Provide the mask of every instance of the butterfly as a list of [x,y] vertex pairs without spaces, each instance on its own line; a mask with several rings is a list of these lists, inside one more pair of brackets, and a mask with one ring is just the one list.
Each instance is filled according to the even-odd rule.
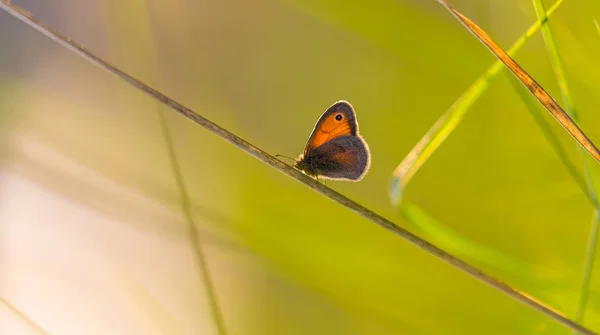
[[334,103],[324,112],[317,122],[306,144],[303,154],[298,157],[294,167],[311,176],[331,179],[354,181],[360,181],[368,171],[370,166],[370,154],[368,146],[364,140],[358,133],[358,125],[354,109],[350,103],[342,100]]

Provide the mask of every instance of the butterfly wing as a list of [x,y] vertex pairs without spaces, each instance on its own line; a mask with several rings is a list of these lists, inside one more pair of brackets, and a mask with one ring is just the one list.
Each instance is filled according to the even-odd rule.
[[370,154],[367,145],[360,136],[342,136],[329,141],[309,152],[305,159],[307,163],[315,174],[330,179],[345,179],[353,181],[359,181],[367,172],[370,166]]
[[325,143],[339,137],[350,135],[356,136],[358,133],[358,125],[356,119],[356,114],[351,104],[345,101],[338,101],[328,108],[318,120],[308,140],[304,150],[304,156],[306,157],[309,153]]

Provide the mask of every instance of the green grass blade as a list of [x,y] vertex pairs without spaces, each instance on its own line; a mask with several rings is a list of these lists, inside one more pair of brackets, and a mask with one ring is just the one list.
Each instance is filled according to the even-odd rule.
[[414,227],[424,234],[430,236],[435,237],[435,241],[443,248],[458,255],[466,257],[478,263],[493,267],[510,274],[514,278],[518,277],[523,281],[530,281],[534,278],[536,279],[555,277],[550,273],[542,269],[527,261],[509,255],[484,244],[479,243],[469,238],[438,221],[421,208],[405,199],[399,207],[401,215]]
[[[469,258],[478,263],[497,268],[507,273],[513,278],[518,278],[522,281],[535,281],[537,286],[542,282],[546,280],[548,287],[555,285],[562,279],[557,279],[555,275],[519,258],[508,255],[491,247],[477,242],[439,222],[416,205],[407,200],[400,202],[399,208],[401,215],[415,228],[425,235],[430,237],[445,249],[462,256]],[[585,194],[587,190],[587,186],[583,177],[568,157],[556,135],[551,129],[548,121],[544,119],[540,108],[522,85],[513,76],[509,76],[509,80],[536,121],[550,144],[554,149],[560,159]]]
[[[566,112],[576,121],[578,121],[578,116],[575,109],[568,86],[558,51],[549,24],[543,24],[541,30],[552,67],[555,74],[564,103]],[[534,5],[539,22],[547,22],[548,18],[545,8],[541,0],[533,0]]]
[[[567,154],[559,139],[553,131],[549,123],[543,116],[540,108],[529,93],[517,80],[514,76],[507,76],[516,93],[517,93],[534,119],[538,126],[542,131],[547,140],[552,147],[561,162],[584,194],[588,195],[588,186],[585,179],[581,174],[575,165],[570,159]],[[593,206],[594,204],[593,199],[589,199]]]
[[[591,172],[591,168],[589,160],[582,147],[578,145],[577,148],[583,162],[586,179],[586,190],[594,206],[594,212],[592,221],[592,225],[588,241],[584,271],[576,315],[576,322],[583,322],[586,307],[590,292],[590,280],[595,261],[595,254],[600,222],[600,218],[598,214],[599,208],[597,200],[597,194]],[[541,29],[550,61],[561,93],[566,111],[576,123],[578,121],[578,117],[575,106],[572,99],[556,44],[554,40],[551,28],[548,24],[544,24]],[[534,7],[539,21],[544,23],[547,19],[547,15],[543,4],[541,0],[533,0]]]
[[474,22],[464,15],[447,4],[446,0],[437,0],[443,6],[497,58],[503,62],[504,64],[519,80],[546,109],[565,130],[593,157],[600,163],[600,151],[569,115],[543,87],[522,67],[509,55],[483,30]]
[[[416,205],[405,199],[400,204],[398,208],[402,216],[417,230],[436,241],[441,247],[454,253],[470,259],[479,264],[496,268],[523,282],[534,282],[538,287],[543,281],[549,287],[556,289],[555,284],[563,280],[548,271],[517,257],[512,256],[486,245],[473,240],[438,221]],[[587,185],[585,179],[570,160],[564,148],[548,122],[543,116],[542,111],[533,98],[517,80],[514,76],[510,75],[509,80],[538,125],[546,138],[569,173],[583,192],[587,194]]]
[[[489,85],[490,81],[493,79],[505,68],[500,60],[497,60],[458,98],[421,139],[398,166],[393,173],[389,191],[391,201],[393,205],[398,206],[401,200],[405,188],[412,177],[427,160],[452,132],[461,121],[474,102],[483,94]],[[508,52],[511,56],[517,53],[535,33],[539,30],[542,25],[538,20],[512,45]],[[552,15],[564,0],[558,0],[547,12],[548,16]]]
[[580,295],[575,319],[579,322],[584,322],[585,310],[590,297],[590,288],[591,274],[595,260],[595,255],[597,247],[597,242],[598,238],[600,217],[598,210],[595,210],[592,221],[592,226],[588,240],[586,254],[586,259],[583,278],[582,279],[580,291]]

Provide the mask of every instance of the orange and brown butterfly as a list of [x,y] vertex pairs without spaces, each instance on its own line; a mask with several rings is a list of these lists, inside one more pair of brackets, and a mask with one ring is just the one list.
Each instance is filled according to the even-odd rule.
[[298,169],[309,175],[320,178],[355,181],[360,181],[368,171],[370,166],[370,153],[367,144],[358,132],[358,125],[354,109],[350,103],[342,100],[335,103],[326,110],[318,120],[305,146],[304,153],[300,155],[294,166]]

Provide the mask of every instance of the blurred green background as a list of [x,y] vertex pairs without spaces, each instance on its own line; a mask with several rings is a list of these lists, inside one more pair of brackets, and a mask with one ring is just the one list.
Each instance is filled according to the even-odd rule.
[[[216,334],[190,239],[181,196],[182,186],[189,195],[193,220],[198,227],[228,334],[571,334],[567,328],[492,289],[240,151],[8,15],[0,11],[0,269],[0,295],[51,334]],[[317,0],[144,0],[68,1],[12,0],[16,4],[129,73],[271,154],[299,155],[318,117],[333,101],[344,99],[354,104],[362,133],[372,152],[372,168],[361,183],[327,182],[329,186],[412,231],[418,231],[393,208],[387,194],[392,171],[436,120],[496,59],[436,1],[411,0],[329,1]],[[460,257],[575,319],[593,209],[540,130],[506,72],[498,76],[448,139],[414,177],[404,196],[446,227],[519,263],[518,271],[466,252]],[[599,143],[600,36],[592,20],[600,14],[600,2],[565,0],[550,21],[583,129],[594,143]],[[531,1],[454,0],[449,3],[477,23],[506,49],[537,20]],[[539,31],[514,58],[559,101],[561,96]],[[583,325],[600,332],[600,267],[595,267]],[[0,310],[0,333],[36,333],[6,308]],[[544,112],[574,165],[583,168],[574,141]],[[173,156],[179,164],[183,183],[178,185],[173,170]],[[426,238],[436,245],[445,237],[432,235]]]

